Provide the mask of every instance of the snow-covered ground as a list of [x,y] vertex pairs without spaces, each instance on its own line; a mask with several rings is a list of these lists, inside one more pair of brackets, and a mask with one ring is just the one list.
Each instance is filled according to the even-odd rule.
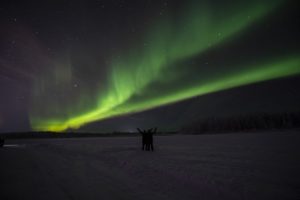
[[207,135],[197,135],[155,136],[154,141],[155,152],[141,152],[141,142],[139,137],[86,138],[68,139],[10,140],[0,151],[0,200],[24,199],[41,200],[80,199],[85,200],[93,199],[100,200],[128,199],[141,200],[159,200],[163,199],[180,200],[198,199],[196,200],[216,199],[241,200],[245,199],[262,200],[277,200],[300,199],[300,134],[295,131],[284,131],[286,132]]

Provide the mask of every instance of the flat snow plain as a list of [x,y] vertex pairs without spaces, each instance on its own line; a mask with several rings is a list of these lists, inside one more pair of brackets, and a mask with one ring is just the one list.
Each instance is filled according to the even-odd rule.
[[179,200],[195,199],[200,200],[222,199],[235,200],[289,200],[300,199],[300,133],[294,129],[289,131],[235,134],[191,135],[155,136],[154,141],[155,152],[142,152],[141,147],[141,137],[118,137],[54,139],[8,140],[5,146],[0,149],[0,200],[26,199],[37,200],[59,200],[64,199],[79,200],[98,200],[102,199],[111,200],[119,199],[148,200],[160,200],[164,199]]

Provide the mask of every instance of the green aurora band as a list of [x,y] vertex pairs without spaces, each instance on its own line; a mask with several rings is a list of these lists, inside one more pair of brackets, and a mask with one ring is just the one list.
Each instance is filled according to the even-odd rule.
[[[106,89],[99,90],[96,107],[65,117],[60,116],[44,117],[34,114],[30,115],[32,129],[40,131],[52,131],[59,132],[69,129],[76,129],[88,123],[126,114],[139,112],[161,106],[180,101],[197,96],[254,83],[294,75],[300,73],[300,59],[298,54],[278,57],[274,62],[267,59],[256,64],[247,64],[228,70],[227,66],[217,66],[221,70],[208,73],[196,77],[189,78],[191,68],[187,62],[202,54],[206,51],[231,40],[233,36],[241,34],[251,25],[271,12],[279,5],[279,1],[254,1],[250,3],[237,4],[233,7],[217,8],[212,12],[209,4],[193,4],[187,7],[179,19],[167,15],[150,29],[143,42],[147,44],[133,48],[111,62],[108,83]],[[198,64],[197,68],[204,68],[208,66]],[[61,112],[69,112],[61,106]],[[177,84],[182,82],[186,84]]]

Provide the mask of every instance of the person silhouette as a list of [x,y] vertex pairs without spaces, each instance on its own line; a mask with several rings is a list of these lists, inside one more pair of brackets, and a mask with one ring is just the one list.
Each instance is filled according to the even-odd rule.
[[3,147],[5,142],[4,138],[1,137],[0,140],[0,147]]
[[146,150],[147,144],[147,139],[145,130],[143,131],[138,128],[136,129],[138,130],[141,135],[142,133],[142,150]]
[[156,127],[153,131],[153,128],[149,129],[148,131],[144,130],[142,131],[141,129],[137,128],[137,129],[142,135],[142,150],[151,151],[149,150],[154,151],[153,138],[153,134],[155,134],[157,130],[157,129]]

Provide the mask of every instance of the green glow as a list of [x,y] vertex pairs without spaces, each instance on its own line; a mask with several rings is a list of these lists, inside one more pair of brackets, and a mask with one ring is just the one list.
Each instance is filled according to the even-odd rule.
[[[121,57],[112,60],[109,73],[107,87],[98,91],[96,105],[83,111],[72,111],[74,105],[62,107],[56,111],[52,117],[48,114],[46,118],[32,114],[31,119],[32,126],[35,130],[52,131],[63,131],[69,128],[78,128],[87,123],[130,113],[138,112],[190,98],[239,86],[292,75],[300,73],[300,60],[298,55],[282,58],[275,61],[267,60],[255,65],[238,66],[222,75],[212,74],[210,79],[200,75],[198,79],[193,80],[188,84],[182,84],[181,80],[186,73],[192,73],[183,63],[187,60],[200,55],[208,49],[214,48],[246,30],[248,26],[272,11],[279,1],[254,1],[248,4],[236,5],[232,8],[220,8],[215,12],[220,14],[214,15],[208,4],[194,4],[186,9],[186,14],[182,14],[181,19],[173,19],[171,15],[167,16],[157,24],[150,29],[144,40],[143,44],[123,53]],[[223,66],[218,66],[222,69],[231,69],[225,62]],[[199,69],[207,67],[199,65]],[[83,99],[81,105],[87,101]]]
[[[45,123],[41,123],[35,127],[39,130],[62,131],[70,127],[76,128],[85,123],[125,114],[127,113],[138,112],[159,106],[175,102],[196,96],[207,94],[209,93],[244,85],[258,82],[300,73],[300,58],[295,58],[289,59],[279,62],[256,66],[256,68],[225,76],[221,79],[211,81],[202,85],[196,85],[195,87],[183,89],[172,94],[163,95],[145,100],[132,103],[130,101],[126,101],[120,104],[118,101],[111,101],[114,105],[119,104],[112,108],[107,108],[107,110],[101,109],[97,109],[94,111],[86,113],[80,116],[75,117],[63,123],[60,121],[48,121]],[[109,103],[109,99],[107,103]]]

